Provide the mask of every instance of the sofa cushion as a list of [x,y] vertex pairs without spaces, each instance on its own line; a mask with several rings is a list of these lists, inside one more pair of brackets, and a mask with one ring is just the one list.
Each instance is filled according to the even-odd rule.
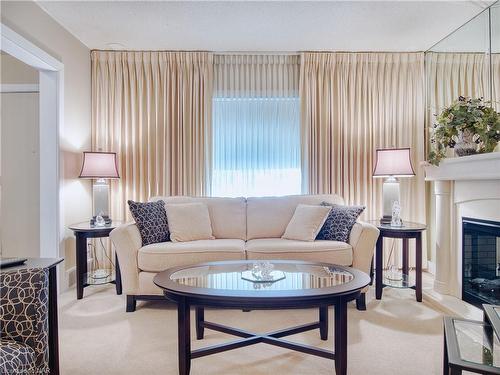
[[164,242],[169,240],[169,230],[167,222],[167,218],[164,205],[162,205],[157,202],[146,202],[144,203],[128,200],[128,204],[132,215],[136,223],[140,233],[142,241],[142,245],[145,246],[154,243]]
[[149,245],[141,248],[138,253],[138,266],[140,270],[152,272],[159,272],[171,267],[214,261],[233,260],[240,260],[245,259],[245,241],[238,239],[217,239],[213,240],[203,240],[184,242],[167,242]]
[[365,206],[356,206],[334,205],[323,201],[322,206],[332,206],[331,210],[326,220],[317,237],[318,240],[327,240],[348,242],[350,233],[357,219],[365,209]]
[[291,240],[314,241],[318,233],[322,227],[332,207],[299,204],[296,209],[288,225],[282,238]]
[[272,238],[267,238],[263,239],[257,239],[249,240],[246,244],[247,259],[277,259],[300,260],[323,262],[351,266],[353,258],[352,247],[347,243],[336,241],[321,241],[317,240],[312,242],[282,239]]
[[247,221],[246,214],[246,198],[197,197],[181,196],[174,196],[172,197],[155,197],[151,198],[152,201],[163,200],[166,204],[175,203],[203,203],[207,205],[209,211],[212,227],[213,235],[219,239],[237,239],[246,240],[246,231]]
[[210,217],[207,206],[202,203],[179,203],[177,204],[166,204],[165,207],[169,224],[170,240],[174,242],[182,242],[200,240],[210,240],[215,238],[212,233],[212,229]]
[[344,204],[343,199],[336,195],[295,195],[293,196],[271,197],[251,197],[247,198],[247,240],[262,238],[280,238],[284,233],[287,226],[291,219],[298,204],[320,205],[323,201],[335,204]]

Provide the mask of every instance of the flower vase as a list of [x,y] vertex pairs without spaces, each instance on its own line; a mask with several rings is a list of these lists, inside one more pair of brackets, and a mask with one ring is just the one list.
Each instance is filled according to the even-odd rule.
[[474,139],[474,135],[467,128],[459,133],[457,137],[457,141],[454,147],[454,151],[456,156],[460,157],[465,156],[472,155],[477,153],[477,145]]

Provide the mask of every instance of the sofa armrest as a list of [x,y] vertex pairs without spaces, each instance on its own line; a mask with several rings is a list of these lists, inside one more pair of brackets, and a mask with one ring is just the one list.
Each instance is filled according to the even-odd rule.
[[380,232],[374,225],[363,222],[356,222],[353,227],[350,234],[349,243],[353,249],[353,267],[362,271],[370,275],[371,262],[373,258],[375,246]]
[[121,275],[123,292],[126,294],[138,294],[139,285],[138,251],[142,246],[142,241],[139,230],[135,222],[132,222],[123,224],[111,231],[110,237],[116,249],[116,253],[118,258]]

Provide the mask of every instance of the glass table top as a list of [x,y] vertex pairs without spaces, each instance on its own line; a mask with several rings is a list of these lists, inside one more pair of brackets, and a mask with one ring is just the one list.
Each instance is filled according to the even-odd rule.
[[403,221],[403,225],[401,227],[397,227],[393,226],[390,224],[384,224],[380,223],[380,220],[368,220],[369,223],[375,226],[380,229],[392,230],[401,231],[421,231],[426,229],[426,225],[425,224],[406,221]]
[[217,265],[202,265],[182,269],[171,274],[169,279],[174,282],[185,286],[218,290],[244,291],[259,290],[282,291],[291,291],[317,289],[340,286],[354,280],[354,274],[344,267],[313,265],[307,264],[257,261],[253,262]]
[[481,322],[477,322],[454,319],[453,325],[458,346],[459,355],[461,360],[477,364],[494,367],[500,367],[500,343],[497,336],[493,333],[491,328]]
[[77,231],[98,231],[106,229],[113,229],[125,223],[124,221],[117,220],[113,220],[110,224],[102,226],[92,225],[91,227],[90,222],[90,221],[81,222],[73,224],[68,227],[70,230]]

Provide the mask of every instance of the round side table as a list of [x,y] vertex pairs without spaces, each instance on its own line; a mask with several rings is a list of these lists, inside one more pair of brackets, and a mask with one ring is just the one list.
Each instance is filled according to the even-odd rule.
[[[387,286],[395,286],[390,284],[385,284],[383,278],[383,238],[399,238],[403,240],[402,255],[403,280],[398,287],[408,287],[416,290],[416,301],[422,302],[422,232],[426,230],[426,224],[410,222],[403,222],[403,226],[399,227],[395,227],[387,224],[381,224],[379,220],[373,220],[369,222],[374,225],[380,230],[380,234],[376,244],[376,262],[375,267],[376,299],[381,299],[383,288]],[[415,286],[407,285],[409,272],[409,239],[415,239],[416,243],[416,251],[415,255],[416,259],[416,275]]]
[[117,294],[122,295],[121,277],[118,260],[115,252],[115,279],[113,280],[111,275],[104,280],[97,282],[88,281],[90,280],[87,274],[87,238],[97,238],[108,237],[111,231],[123,223],[120,221],[113,221],[110,225],[102,226],[98,226],[90,225],[89,221],[88,221],[70,225],[69,229],[73,231],[76,238],[76,271],[77,275],[76,279],[77,289],[77,299],[83,299],[83,291],[85,287],[96,284],[115,283]]

